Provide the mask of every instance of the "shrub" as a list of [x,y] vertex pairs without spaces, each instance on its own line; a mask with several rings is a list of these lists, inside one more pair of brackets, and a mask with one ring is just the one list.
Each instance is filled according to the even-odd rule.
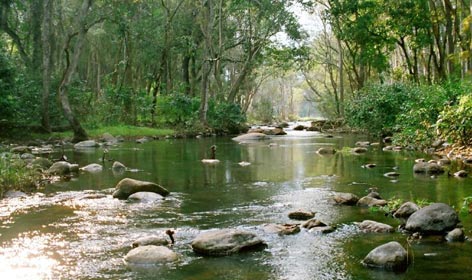
[[375,84],[366,87],[357,93],[357,96],[349,102],[345,108],[345,116],[347,124],[355,128],[362,129],[376,136],[392,134],[396,121],[396,117],[401,111],[406,101],[411,97],[410,93],[410,89],[407,85],[401,84],[396,84],[386,85]]
[[457,84],[445,84],[447,85],[417,86],[411,87],[410,96],[412,97],[405,103],[401,113],[397,116],[395,128],[396,133],[393,140],[398,144],[405,146],[413,144],[415,147],[422,148],[430,146],[436,140],[438,136],[436,132],[436,124],[439,115],[445,105],[455,100],[463,88]]
[[462,145],[468,145],[472,144],[472,96],[468,94],[461,97],[458,104],[454,105],[450,105],[444,108],[437,122],[437,128],[440,135],[449,141],[455,143]]
[[6,153],[0,157],[0,197],[1,199],[6,191],[13,190],[19,190],[27,192],[34,190],[38,187],[38,183],[40,178],[40,174],[34,170],[26,167],[23,161],[18,159],[14,159]]

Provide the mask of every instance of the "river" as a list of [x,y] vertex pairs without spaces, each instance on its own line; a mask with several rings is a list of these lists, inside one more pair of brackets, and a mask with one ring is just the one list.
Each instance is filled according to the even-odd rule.
[[[464,197],[472,196],[472,184],[469,178],[459,179],[442,175],[435,177],[414,175],[412,169],[415,158],[428,156],[406,151],[385,153],[380,146],[371,146],[366,154],[352,154],[346,147],[353,147],[358,140],[369,140],[361,136],[342,135],[329,138],[320,133],[289,131],[288,135],[275,137],[266,141],[239,144],[229,138],[173,139],[159,140],[141,144],[126,142],[109,148],[108,158],[122,162],[130,169],[123,174],[114,174],[111,169],[112,161],[107,161],[103,172],[92,174],[83,172],[67,181],[56,182],[26,198],[13,198],[0,201],[0,279],[205,279],[449,279],[465,279],[472,275],[472,247],[470,242],[450,243],[428,239],[407,243],[407,235],[401,233],[377,234],[360,232],[354,223],[367,219],[378,221],[397,227],[400,222],[380,211],[354,206],[335,206],[328,201],[334,192],[351,192],[360,196],[367,194],[369,187],[376,187],[383,198],[416,201],[444,202],[460,210]],[[190,246],[191,241],[203,230],[225,228],[239,228],[257,233],[268,245],[266,250],[223,257],[204,257],[194,254]],[[177,264],[147,271],[137,271],[127,268],[123,260],[133,241],[140,237],[156,234],[167,229],[175,229],[176,244],[172,249],[182,257]],[[368,269],[362,266],[361,261],[371,249],[393,240],[399,241],[411,253],[412,261],[405,273],[398,273]],[[111,191],[118,181],[126,177],[158,183],[172,192],[167,198],[156,203],[133,203],[112,198]],[[316,217],[326,223],[337,227],[335,232],[322,235],[303,230],[295,235],[281,236],[264,232],[263,225],[270,223],[295,223],[288,218],[288,212],[303,209],[317,212]],[[82,166],[92,163],[99,163],[104,150],[99,148],[88,150],[65,150],[69,160]],[[217,145],[217,154],[220,164],[212,166],[202,164],[200,160],[210,155],[210,145]],[[472,223],[471,214],[461,213],[460,218],[467,234],[471,236]],[[331,146],[340,151],[334,155],[320,155],[315,152],[325,146]],[[390,170],[401,174],[395,181],[382,175]],[[365,163],[376,163],[376,168],[361,168]],[[250,162],[249,167],[237,165],[242,161]]]

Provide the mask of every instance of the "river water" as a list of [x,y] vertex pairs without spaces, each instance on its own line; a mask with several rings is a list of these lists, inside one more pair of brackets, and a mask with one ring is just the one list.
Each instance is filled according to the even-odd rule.
[[[356,140],[368,140],[360,136],[337,136],[330,138],[318,133],[288,131],[290,135],[275,137],[266,141],[240,144],[228,138],[178,139],[159,140],[141,144],[126,142],[109,149],[108,158],[122,162],[130,169],[123,174],[114,174],[111,170],[111,161],[106,163],[103,172],[96,174],[82,173],[68,181],[62,181],[46,186],[41,192],[26,198],[13,198],[0,201],[0,279],[240,279],[466,279],[472,275],[472,247],[470,242],[450,243],[428,239],[408,243],[406,235],[397,232],[389,234],[368,234],[360,232],[354,224],[368,218],[398,227],[399,221],[367,208],[332,205],[329,201],[334,192],[351,192],[363,197],[374,186],[384,199],[423,200],[446,203],[460,210],[464,197],[472,196],[471,179],[458,179],[444,175],[433,178],[426,176],[415,176],[412,171],[415,158],[427,156],[409,152],[385,152],[379,147],[370,147],[366,154],[353,155],[344,147],[354,147]],[[237,228],[255,232],[269,245],[266,250],[223,257],[204,257],[194,254],[190,246],[191,241],[203,230]],[[128,269],[122,260],[133,241],[144,236],[157,234],[171,228],[175,230],[176,245],[172,249],[182,257],[177,264],[146,271]],[[412,262],[405,273],[396,273],[364,268],[360,262],[371,249],[393,240],[399,241],[410,251]],[[171,193],[166,199],[155,203],[135,203],[113,199],[111,193],[116,183],[125,177],[155,182],[167,188]],[[316,217],[326,223],[337,226],[337,231],[324,235],[311,233],[305,230],[295,235],[281,236],[264,232],[262,227],[269,223],[295,223],[287,217],[288,212],[303,209],[317,212]],[[69,160],[83,166],[90,163],[99,163],[104,150],[99,148],[85,151],[66,150]],[[214,144],[218,146],[217,157],[222,162],[215,166],[204,165],[199,161],[210,154],[209,147]],[[460,218],[467,234],[472,236],[471,214],[461,213]],[[334,155],[321,156],[316,153],[319,147],[331,146],[341,151]],[[394,170],[401,175],[395,181],[382,175]],[[365,163],[374,163],[378,166],[371,169],[361,168]],[[249,161],[251,165],[244,167],[237,164],[241,161]]]

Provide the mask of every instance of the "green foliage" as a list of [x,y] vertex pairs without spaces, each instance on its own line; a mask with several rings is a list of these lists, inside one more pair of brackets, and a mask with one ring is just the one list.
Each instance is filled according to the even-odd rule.
[[429,147],[437,138],[436,125],[439,115],[446,104],[455,100],[463,89],[461,85],[452,83],[440,86],[439,85],[425,86],[416,86],[410,87],[411,98],[405,103],[401,113],[397,117],[395,127],[396,134],[394,136],[394,141],[398,144],[405,146],[410,145],[414,145],[419,148]]
[[345,108],[345,115],[347,123],[352,127],[365,130],[377,136],[391,134],[396,123],[396,117],[401,112],[404,105],[411,97],[409,87],[403,84],[398,84],[386,85],[375,84],[366,87],[359,91],[356,97],[349,102]]
[[271,101],[270,97],[262,97],[261,100],[257,101],[258,102],[253,102],[252,107],[253,108],[251,112],[252,112],[251,119],[262,122],[263,123],[270,123],[273,121],[274,113],[274,108]]
[[463,203],[461,209],[460,208],[460,213],[463,214],[471,213],[472,211],[472,196],[468,196],[463,199]]
[[6,191],[13,190],[19,190],[27,192],[37,189],[39,180],[40,178],[40,174],[34,170],[26,167],[25,163],[21,160],[12,158],[10,154],[6,153],[0,156],[0,197],[1,199]]
[[467,94],[460,97],[458,104],[448,105],[441,113],[439,118],[437,122],[437,126],[439,134],[443,137],[449,141],[463,145],[468,145],[472,144],[472,98],[470,94]]
[[243,113],[239,105],[232,103],[221,102],[223,103],[215,103],[211,104],[210,109],[208,113],[209,124],[217,133],[220,132],[234,134],[238,134],[241,130],[242,126],[246,121],[245,115]]
[[4,52],[2,45],[0,40],[0,109],[0,119],[9,119],[13,116],[17,106],[18,105],[14,94],[14,81],[15,77],[14,70],[12,64],[10,60]]
[[177,126],[175,125],[184,126],[189,125],[195,119],[197,119],[197,114],[199,107],[200,101],[196,98],[192,98],[183,94],[176,93],[169,95],[159,96],[157,100],[157,119],[160,124],[166,125]]

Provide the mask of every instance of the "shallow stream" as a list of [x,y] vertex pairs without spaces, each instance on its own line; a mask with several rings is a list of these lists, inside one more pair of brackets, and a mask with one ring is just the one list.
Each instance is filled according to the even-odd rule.
[[[363,197],[374,186],[384,199],[423,200],[446,203],[460,210],[464,197],[472,196],[472,178],[459,179],[442,175],[435,178],[413,175],[412,168],[415,158],[427,156],[405,151],[399,152],[384,152],[380,147],[372,146],[367,153],[359,155],[352,154],[344,147],[354,147],[356,140],[368,140],[358,136],[336,136],[330,139],[319,133],[289,131],[289,135],[274,137],[268,141],[240,144],[227,138],[177,139],[159,140],[141,144],[127,141],[109,149],[108,158],[121,162],[131,169],[122,174],[114,174],[111,170],[112,161],[106,162],[104,171],[97,174],[82,173],[68,181],[62,181],[46,186],[41,192],[25,198],[4,199],[0,201],[0,279],[204,279],[449,279],[466,279],[472,275],[472,242],[449,243],[427,239],[408,243],[406,235],[397,232],[392,234],[362,234],[353,223],[368,219],[375,220],[397,227],[400,222],[379,212],[366,208],[333,205],[328,201],[334,192],[351,192]],[[193,253],[190,244],[194,237],[203,231],[218,228],[240,228],[257,233],[268,245],[266,250],[216,258],[202,257]],[[133,271],[125,266],[122,259],[131,248],[130,244],[137,238],[162,232],[170,228],[175,229],[176,244],[172,249],[182,256],[179,263],[150,271]],[[366,269],[361,265],[361,261],[371,249],[395,239],[410,251],[412,262],[405,273],[398,273]],[[111,198],[111,189],[124,177],[155,182],[167,188],[171,193],[166,199],[156,203],[132,203]],[[263,225],[270,223],[295,223],[287,217],[288,213],[300,209],[316,211],[316,217],[326,223],[338,226],[336,231],[326,235],[314,234],[304,230],[295,235],[281,236],[264,232]],[[99,163],[104,150],[99,148],[80,151],[66,150],[69,160],[82,166],[92,163]],[[215,166],[203,165],[200,160],[210,155],[209,147],[214,144],[218,146],[217,157],[222,162]],[[472,214],[463,213],[459,216],[468,236],[472,236]],[[319,147],[334,146],[340,153],[323,156],[316,153]],[[386,172],[395,171],[401,174],[395,181],[382,175]],[[375,163],[377,167],[370,169],[360,167],[367,163]],[[249,161],[251,165],[244,167],[237,164],[241,161]]]

